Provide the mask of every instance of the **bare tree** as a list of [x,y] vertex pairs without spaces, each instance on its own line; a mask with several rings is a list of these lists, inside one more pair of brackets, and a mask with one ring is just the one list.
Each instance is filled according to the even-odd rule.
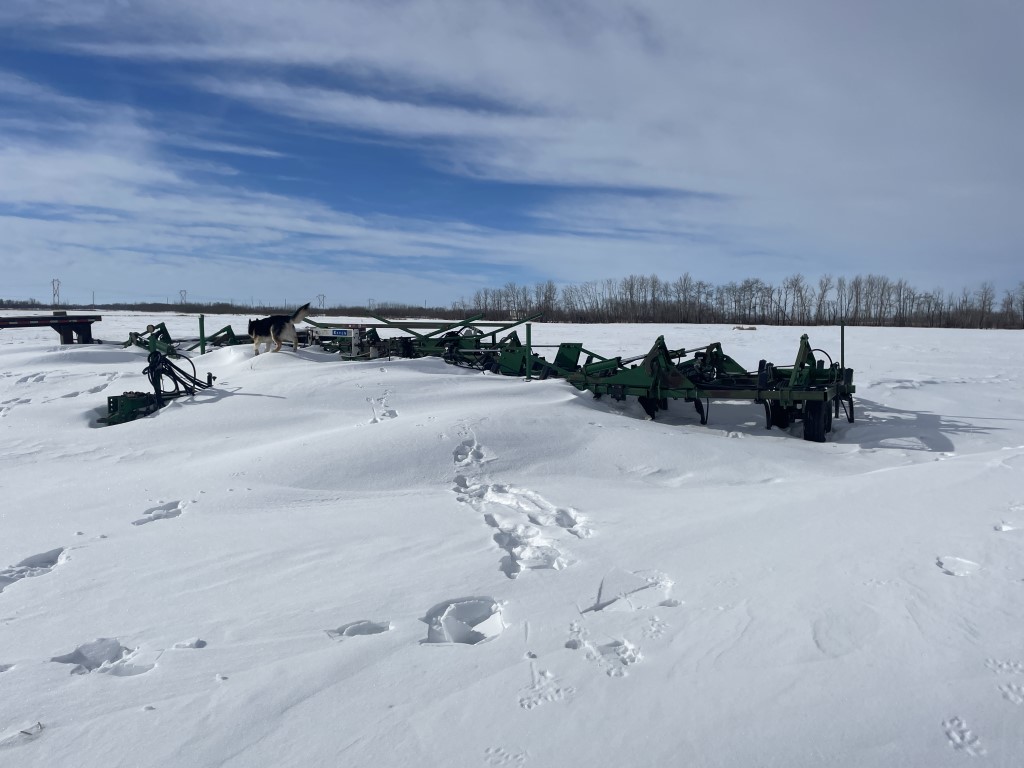
[[[829,321],[828,317],[829,301],[828,297],[832,289],[833,277],[829,274],[819,277],[817,297],[815,303],[815,323],[822,324]],[[834,315],[831,320],[834,321]]]

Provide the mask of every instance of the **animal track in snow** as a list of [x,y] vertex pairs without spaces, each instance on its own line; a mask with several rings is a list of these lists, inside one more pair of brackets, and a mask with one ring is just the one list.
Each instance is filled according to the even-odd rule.
[[[1024,530],[1024,524],[1020,524],[1014,521],[1004,519],[999,523],[993,526],[993,529],[998,532],[1011,532]],[[1015,518],[1024,513],[1024,504],[1012,504],[1008,511]]]
[[390,390],[385,390],[383,394],[376,398],[367,397],[365,401],[370,404],[373,415],[369,423],[373,424],[392,419],[398,417],[398,412],[389,405]]
[[589,631],[578,622],[574,621],[570,625],[569,639],[565,642],[565,647],[572,650],[577,650],[582,649],[586,644]]
[[[536,492],[506,484],[478,482],[459,472],[455,477],[452,489],[460,502],[468,504],[484,516],[485,523],[497,530],[493,537],[496,544],[508,554],[501,561],[501,570],[510,578],[517,578],[524,570],[547,569],[559,570],[574,562],[558,545],[555,537],[561,530],[579,538],[588,538],[592,532],[583,525],[584,518],[575,509],[553,505]],[[485,449],[467,429],[459,431],[464,438],[453,451],[453,461],[457,467],[465,469],[478,468],[487,461]]]
[[453,451],[453,457],[455,465],[459,467],[463,467],[478,466],[484,463],[485,457],[482,446],[477,442],[475,438],[467,438],[460,443]]
[[950,744],[955,750],[964,752],[973,756],[978,756],[987,754],[979,739],[968,727],[966,723],[959,717],[954,717],[943,722],[942,726]]
[[521,708],[531,710],[545,703],[565,700],[571,698],[575,692],[574,688],[570,686],[560,687],[557,678],[550,672],[546,670],[538,670],[535,663],[530,661],[531,684],[520,691],[518,701]]
[[1005,699],[1016,705],[1020,705],[1024,704],[1024,685],[1013,683],[1009,683],[998,687]]
[[173,649],[200,649],[207,646],[207,642],[197,637],[182,641],[174,644]]
[[94,671],[120,677],[142,674],[154,668],[155,664],[135,664],[131,662],[138,649],[133,651],[121,645],[117,638],[99,638],[91,642],[84,644],[67,654],[51,658],[51,662],[74,664],[70,674],[80,675],[87,674]]
[[520,766],[524,765],[526,760],[529,756],[529,752],[511,752],[499,747],[490,747],[485,750],[485,760],[488,766]]
[[967,576],[976,572],[980,567],[978,563],[958,557],[946,555],[936,558],[936,564],[940,569],[944,573],[951,576]]
[[584,520],[578,511],[565,507],[558,507],[550,503],[539,494],[531,490],[519,488],[510,484],[487,483],[471,484],[464,475],[456,475],[454,491],[460,494],[460,501],[465,501],[482,512],[492,506],[503,507],[508,511],[527,518],[534,525],[545,527],[558,527],[579,538],[587,538],[593,533],[582,524]]
[[640,649],[624,637],[603,645],[596,645],[589,642],[585,642],[586,655],[587,659],[594,662],[610,677],[624,677],[628,675],[626,668],[643,660],[643,655]]
[[990,658],[986,660],[986,667],[998,674],[1024,674],[1024,662],[1016,660],[998,660]]
[[326,630],[327,635],[334,638],[343,638],[379,634],[390,631],[392,628],[390,622],[375,622],[367,620],[360,620],[341,626],[336,629]]
[[31,398],[14,398],[0,402],[0,417],[5,417],[15,406],[31,403]]
[[566,641],[565,647],[572,650],[584,650],[586,658],[594,663],[610,677],[622,677],[627,676],[627,667],[642,661],[643,655],[640,649],[625,638],[614,639],[609,643],[600,646],[590,641],[588,630],[578,622],[571,622],[570,627],[570,638]]
[[650,617],[648,626],[644,628],[643,633],[644,638],[649,639],[657,639],[662,637],[665,631],[669,626],[666,622],[662,621],[657,615]]
[[0,571],[0,593],[9,585],[23,578],[31,578],[49,573],[58,563],[63,562],[62,557],[65,551],[62,547],[32,556],[23,560],[16,565]]
[[135,526],[141,526],[158,520],[175,518],[181,515],[188,503],[183,501],[178,500],[169,502],[150,508],[143,513],[144,517],[131,522]]
[[540,530],[533,526],[509,522],[489,513],[484,516],[487,523],[498,530],[493,537],[496,544],[508,553],[501,566],[505,575],[512,579],[516,578],[525,570],[545,569],[560,570],[573,563],[552,541],[542,536]]

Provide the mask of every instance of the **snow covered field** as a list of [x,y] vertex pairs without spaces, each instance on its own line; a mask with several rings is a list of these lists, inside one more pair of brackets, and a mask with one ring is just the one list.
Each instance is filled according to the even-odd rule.
[[[452,367],[437,359],[342,362],[310,348],[253,357],[251,347],[226,348],[195,359],[197,370],[217,375],[216,389],[129,424],[96,428],[108,395],[147,388],[144,351],[114,345],[60,346],[52,329],[0,330],[0,766],[298,766],[751,767],[1024,765],[1024,336],[1021,332],[853,328],[847,331],[846,362],[855,369],[857,422],[838,420],[826,444],[804,442],[800,429],[766,431],[759,405],[713,403],[706,428],[685,403],[648,422],[635,401],[595,400],[556,380],[530,382]],[[761,357],[791,363],[801,334],[838,356],[838,328],[764,328],[748,333],[723,326],[580,326],[534,324],[535,344],[579,341],[605,355],[644,353],[661,333],[672,348],[721,341],[726,352],[751,369]],[[197,335],[196,317],[113,313],[93,328],[98,338],[117,342],[161,319],[177,337]],[[245,317],[207,317],[207,329],[245,328]]]

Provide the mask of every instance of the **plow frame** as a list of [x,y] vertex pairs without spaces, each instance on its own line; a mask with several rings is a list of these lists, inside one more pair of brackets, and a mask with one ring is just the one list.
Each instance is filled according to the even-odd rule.
[[654,419],[658,411],[667,409],[669,399],[693,402],[702,424],[707,424],[711,400],[747,400],[764,406],[766,428],[787,428],[796,421],[803,421],[805,440],[822,442],[831,430],[833,416],[838,417],[842,406],[850,423],[854,421],[852,369],[845,368],[844,361],[827,365],[815,356],[807,334],[803,334],[794,364],[790,366],[777,366],[762,359],[756,372],[748,372],[724,352],[719,342],[692,349],[670,350],[660,336],[646,355],[628,359],[616,358],[587,364],[566,378],[578,389],[591,391],[597,399],[606,394],[619,401],[634,395],[649,418]]

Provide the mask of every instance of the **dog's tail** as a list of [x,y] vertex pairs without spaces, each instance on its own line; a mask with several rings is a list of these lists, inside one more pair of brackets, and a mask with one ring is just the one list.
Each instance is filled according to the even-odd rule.
[[291,319],[292,323],[298,323],[305,319],[310,313],[310,303],[307,303],[299,308],[292,314]]

